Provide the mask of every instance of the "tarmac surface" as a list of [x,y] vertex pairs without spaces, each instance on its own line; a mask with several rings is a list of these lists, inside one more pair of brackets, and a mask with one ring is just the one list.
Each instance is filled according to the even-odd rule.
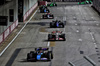
[[[41,18],[42,14],[39,13],[39,9],[38,12],[36,14],[27,25],[17,38],[12,44],[5,52],[0,58],[0,66],[72,66],[68,63],[71,62],[77,66],[93,66],[90,62],[85,59],[84,56],[87,56],[97,64],[96,66],[100,66],[100,17],[93,9],[90,5],[75,5],[77,4],[71,5],[65,5],[60,3],[60,6],[59,3],[57,7],[49,7],[49,8],[52,14],[53,13],[55,18],[53,19],[43,19]],[[26,57],[27,57],[27,53],[35,50],[33,49],[37,47],[49,47],[53,52],[54,58],[49,62],[40,61],[34,62],[27,62]],[[53,30],[57,30],[64,31],[66,35],[66,41],[58,41],[50,42],[50,45],[48,41],[47,42],[48,34],[48,33],[52,32]],[[67,21],[66,26],[65,28],[51,28],[49,27],[49,23],[53,20],[57,20],[55,19],[61,20],[65,20]]]

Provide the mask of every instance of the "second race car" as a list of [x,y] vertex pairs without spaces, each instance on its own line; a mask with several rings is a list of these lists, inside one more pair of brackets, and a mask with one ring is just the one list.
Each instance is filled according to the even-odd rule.
[[55,31],[54,31],[50,34],[48,34],[48,41],[65,41],[66,40],[65,35],[62,31],[57,31],[59,30]]
[[65,24],[66,26],[66,21],[63,21],[58,20],[50,22],[50,27],[53,28],[64,28]]
[[40,13],[49,13],[51,11],[47,8],[48,7],[44,5],[39,7],[40,11]]

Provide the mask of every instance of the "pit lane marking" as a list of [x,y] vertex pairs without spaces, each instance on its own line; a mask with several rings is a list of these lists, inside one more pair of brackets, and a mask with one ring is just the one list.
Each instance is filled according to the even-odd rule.
[[79,41],[82,41],[82,39],[79,39]]
[[79,24],[74,24],[77,25]]
[[46,27],[41,27],[39,30],[39,32],[47,32],[45,28]]
[[41,34],[50,34],[47,32],[38,32]]
[[98,26],[99,26],[99,24],[95,24]]
[[76,32],[78,33],[79,31],[77,28]]
[[50,41],[49,43],[48,41],[47,47],[54,47],[55,45],[55,41]]
[[50,45],[50,42],[48,42],[47,47],[51,46]]
[[97,48],[97,44],[93,34],[95,33],[93,31],[92,33],[89,27],[90,34],[94,43],[95,47],[96,48]]
[[50,41],[50,47],[54,47],[55,45],[55,41]]

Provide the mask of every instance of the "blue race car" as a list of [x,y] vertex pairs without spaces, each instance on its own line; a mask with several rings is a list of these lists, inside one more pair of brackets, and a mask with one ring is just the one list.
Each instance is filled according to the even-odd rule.
[[47,6],[43,5],[42,4],[39,8],[40,10],[43,9],[47,8]]
[[40,13],[49,13],[51,11],[47,8],[41,8],[40,11]]
[[50,48],[46,48],[38,47],[40,48],[35,48],[35,51],[29,51],[31,52],[27,54],[27,61],[34,61],[34,62],[43,60],[46,61],[51,61],[52,58],[53,60],[53,55],[52,51],[48,51],[49,49]]
[[63,21],[58,20],[50,22],[50,28],[64,28],[65,24],[66,26],[66,21]]

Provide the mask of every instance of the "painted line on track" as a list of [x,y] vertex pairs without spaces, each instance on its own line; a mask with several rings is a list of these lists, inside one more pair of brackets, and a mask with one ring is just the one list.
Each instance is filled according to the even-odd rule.
[[50,45],[50,42],[48,42],[47,47],[51,46]]
[[91,32],[91,31],[89,27],[90,34],[94,43],[96,49],[97,47],[97,45],[96,40],[94,36],[94,32]]
[[1,57],[3,54],[14,41],[19,35],[29,22],[36,13],[38,9],[37,9],[27,22],[25,24],[15,37],[13,39],[7,46],[0,54]]
[[93,41],[95,42],[95,39],[92,33],[90,33],[91,36]]

